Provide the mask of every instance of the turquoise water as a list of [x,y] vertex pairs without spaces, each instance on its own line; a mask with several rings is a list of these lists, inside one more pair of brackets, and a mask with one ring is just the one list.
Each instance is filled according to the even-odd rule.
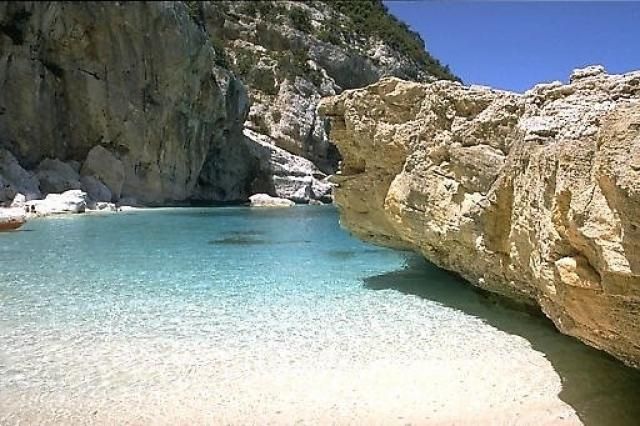
[[411,255],[368,245],[353,239],[338,227],[336,210],[328,206],[264,210],[239,208],[190,208],[33,220],[20,232],[0,234],[0,424],[126,424],[166,423],[255,424],[305,423],[374,424],[488,421],[545,423],[632,424],[640,417],[640,376],[606,356],[556,332],[545,319],[498,305],[452,276]]

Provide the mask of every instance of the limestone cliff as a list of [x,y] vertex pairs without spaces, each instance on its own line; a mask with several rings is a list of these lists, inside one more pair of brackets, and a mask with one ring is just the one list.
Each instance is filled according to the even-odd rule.
[[[357,2],[357,7],[379,20],[357,23],[347,14],[357,12],[349,2],[5,2],[0,4],[0,203],[7,203],[18,191],[33,199],[49,192],[106,185],[113,200],[134,199],[146,204],[160,204],[186,200],[245,200],[253,191],[267,187],[273,195],[311,194],[335,168],[338,156],[325,135],[325,122],[316,118],[315,107],[321,96],[370,83],[385,74],[422,79],[453,76],[425,52],[421,39],[388,15],[379,1]],[[303,174],[295,165],[277,170],[296,169],[296,175],[270,174],[274,164],[293,157],[279,154],[271,160],[252,155],[266,142],[313,161]],[[365,34],[367,22],[385,22],[388,34]],[[242,134],[248,113],[247,125],[254,133]]]
[[479,287],[539,305],[560,330],[609,353],[630,364],[640,367],[640,72],[608,76],[601,67],[591,67],[573,72],[569,83],[540,84],[522,95],[444,81],[427,84],[412,83],[389,77],[364,89],[349,91],[322,102],[319,112],[331,118],[331,134],[344,158],[335,195],[344,225],[360,237],[385,245],[414,249],[439,266],[457,272]]
[[[13,153],[24,168],[35,169],[44,159],[54,158],[64,161],[84,162],[92,149],[100,145],[105,151],[95,166],[99,168],[115,164],[124,171],[122,178],[111,191],[148,203],[187,199],[203,173],[212,156],[226,155],[226,162],[242,163],[244,154],[238,146],[248,105],[242,86],[227,71],[213,66],[216,53],[205,33],[193,20],[186,5],[180,2],[5,2],[0,5],[0,145]],[[220,194],[219,199],[246,196],[246,190],[236,187],[243,179],[203,181],[208,190]],[[114,161],[101,163],[107,157]],[[91,171],[99,175],[101,170]]]
[[[247,86],[252,105],[245,126],[261,139],[249,137],[247,143],[261,145],[265,141],[299,157],[310,160],[323,175],[335,173],[339,157],[336,148],[329,142],[326,132],[326,121],[316,116],[316,107],[322,97],[339,93],[346,89],[361,87],[390,75],[418,81],[430,81],[436,78],[456,79],[447,69],[425,51],[423,41],[388,13],[379,0],[353,2],[347,1],[247,1],[193,2],[196,15],[217,45],[224,47],[224,56],[218,59],[234,70]],[[286,197],[292,192],[312,192],[311,184],[303,185],[301,180],[287,179],[285,186],[275,185],[271,194]],[[317,183],[312,174],[307,174],[307,179]],[[271,176],[266,181],[278,181],[278,177]],[[264,187],[264,178],[257,182]]]

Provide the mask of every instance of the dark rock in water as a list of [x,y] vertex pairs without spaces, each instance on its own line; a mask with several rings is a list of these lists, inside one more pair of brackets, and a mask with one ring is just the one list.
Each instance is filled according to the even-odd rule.
[[231,230],[223,233],[223,235],[230,236],[242,236],[251,237],[260,235],[264,235],[266,233],[262,230]]
[[352,250],[331,250],[327,252],[327,253],[330,257],[339,259],[344,260],[352,258],[356,256],[356,252]]
[[269,244],[269,241],[241,235],[236,236],[228,237],[219,239],[211,240],[207,243],[213,245],[252,245]]

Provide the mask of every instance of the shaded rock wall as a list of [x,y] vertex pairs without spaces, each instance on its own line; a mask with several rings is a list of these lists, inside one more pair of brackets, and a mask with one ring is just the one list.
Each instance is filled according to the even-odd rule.
[[600,66],[573,72],[570,84],[555,83],[539,85],[522,95],[442,81],[429,84],[409,83],[393,78],[322,101],[319,112],[331,118],[331,134],[344,158],[335,195],[343,224],[356,235],[379,244],[414,249],[439,266],[457,272],[479,287],[538,305],[562,331],[638,367],[640,362],[640,175],[640,72],[608,76]]
[[[215,51],[203,29],[194,22],[186,5],[181,2],[5,2],[0,5],[0,145],[13,153],[25,168],[33,169],[46,158],[84,162],[93,147],[101,146],[122,163],[124,174],[121,190],[122,197],[133,197],[144,203],[161,203],[189,199],[205,164],[210,164],[212,147],[217,146],[224,151],[227,145],[241,142],[241,132],[236,129],[244,120],[248,106],[246,100],[228,98],[245,96],[242,90],[227,90],[235,84],[233,76],[215,66]],[[212,197],[239,198],[247,195],[234,186],[243,176],[231,179],[232,183],[216,181]],[[227,162],[243,161],[239,155],[226,155]],[[205,179],[200,182],[205,186],[211,183]]]
[[[116,202],[123,199],[144,204],[163,204],[195,200],[204,202],[246,200],[256,186],[268,186],[283,176],[266,175],[263,160],[252,155],[255,147],[242,133],[245,126],[268,137],[268,141],[293,155],[285,157],[297,164],[297,156],[308,159],[325,174],[334,173],[340,156],[326,136],[326,121],[315,115],[319,98],[373,82],[381,76],[390,74],[426,80],[433,76],[409,56],[394,49],[380,37],[364,37],[353,20],[335,9],[330,2],[204,2],[7,2],[0,4],[0,146],[15,156],[24,173],[0,169],[0,203],[7,204],[19,189],[29,190],[28,199],[38,195],[38,175],[29,185],[13,179],[48,167],[44,160],[79,165],[80,178],[89,176],[93,192],[105,198],[104,184]],[[38,174],[46,179],[40,190],[44,193],[79,188],[79,180],[60,167]],[[313,199],[313,192],[299,198],[296,191],[284,191],[298,200]],[[392,22],[401,35],[408,30],[396,21]],[[292,183],[297,176],[283,177]],[[438,62],[429,65],[442,68]]]

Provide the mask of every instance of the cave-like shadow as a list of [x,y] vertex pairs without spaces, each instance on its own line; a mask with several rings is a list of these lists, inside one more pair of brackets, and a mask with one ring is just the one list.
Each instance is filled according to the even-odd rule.
[[640,371],[627,367],[607,354],[589,347],[572,338],[559,333],[550,321],[537,310],[520,306],[505,299],[477,289],[457,276],[441,269],[414,255],[408,255],[406,268],[381,275],[364,278],[365,287],[373,290],[392,289],[408,294],[415,295],[480,318],[490,325],[500,330],[527,339],[535,350],[544,353],[562,380],[562,389],[559,395],[560,399],[572,406],[583,423],[587,425],[640,425]]

